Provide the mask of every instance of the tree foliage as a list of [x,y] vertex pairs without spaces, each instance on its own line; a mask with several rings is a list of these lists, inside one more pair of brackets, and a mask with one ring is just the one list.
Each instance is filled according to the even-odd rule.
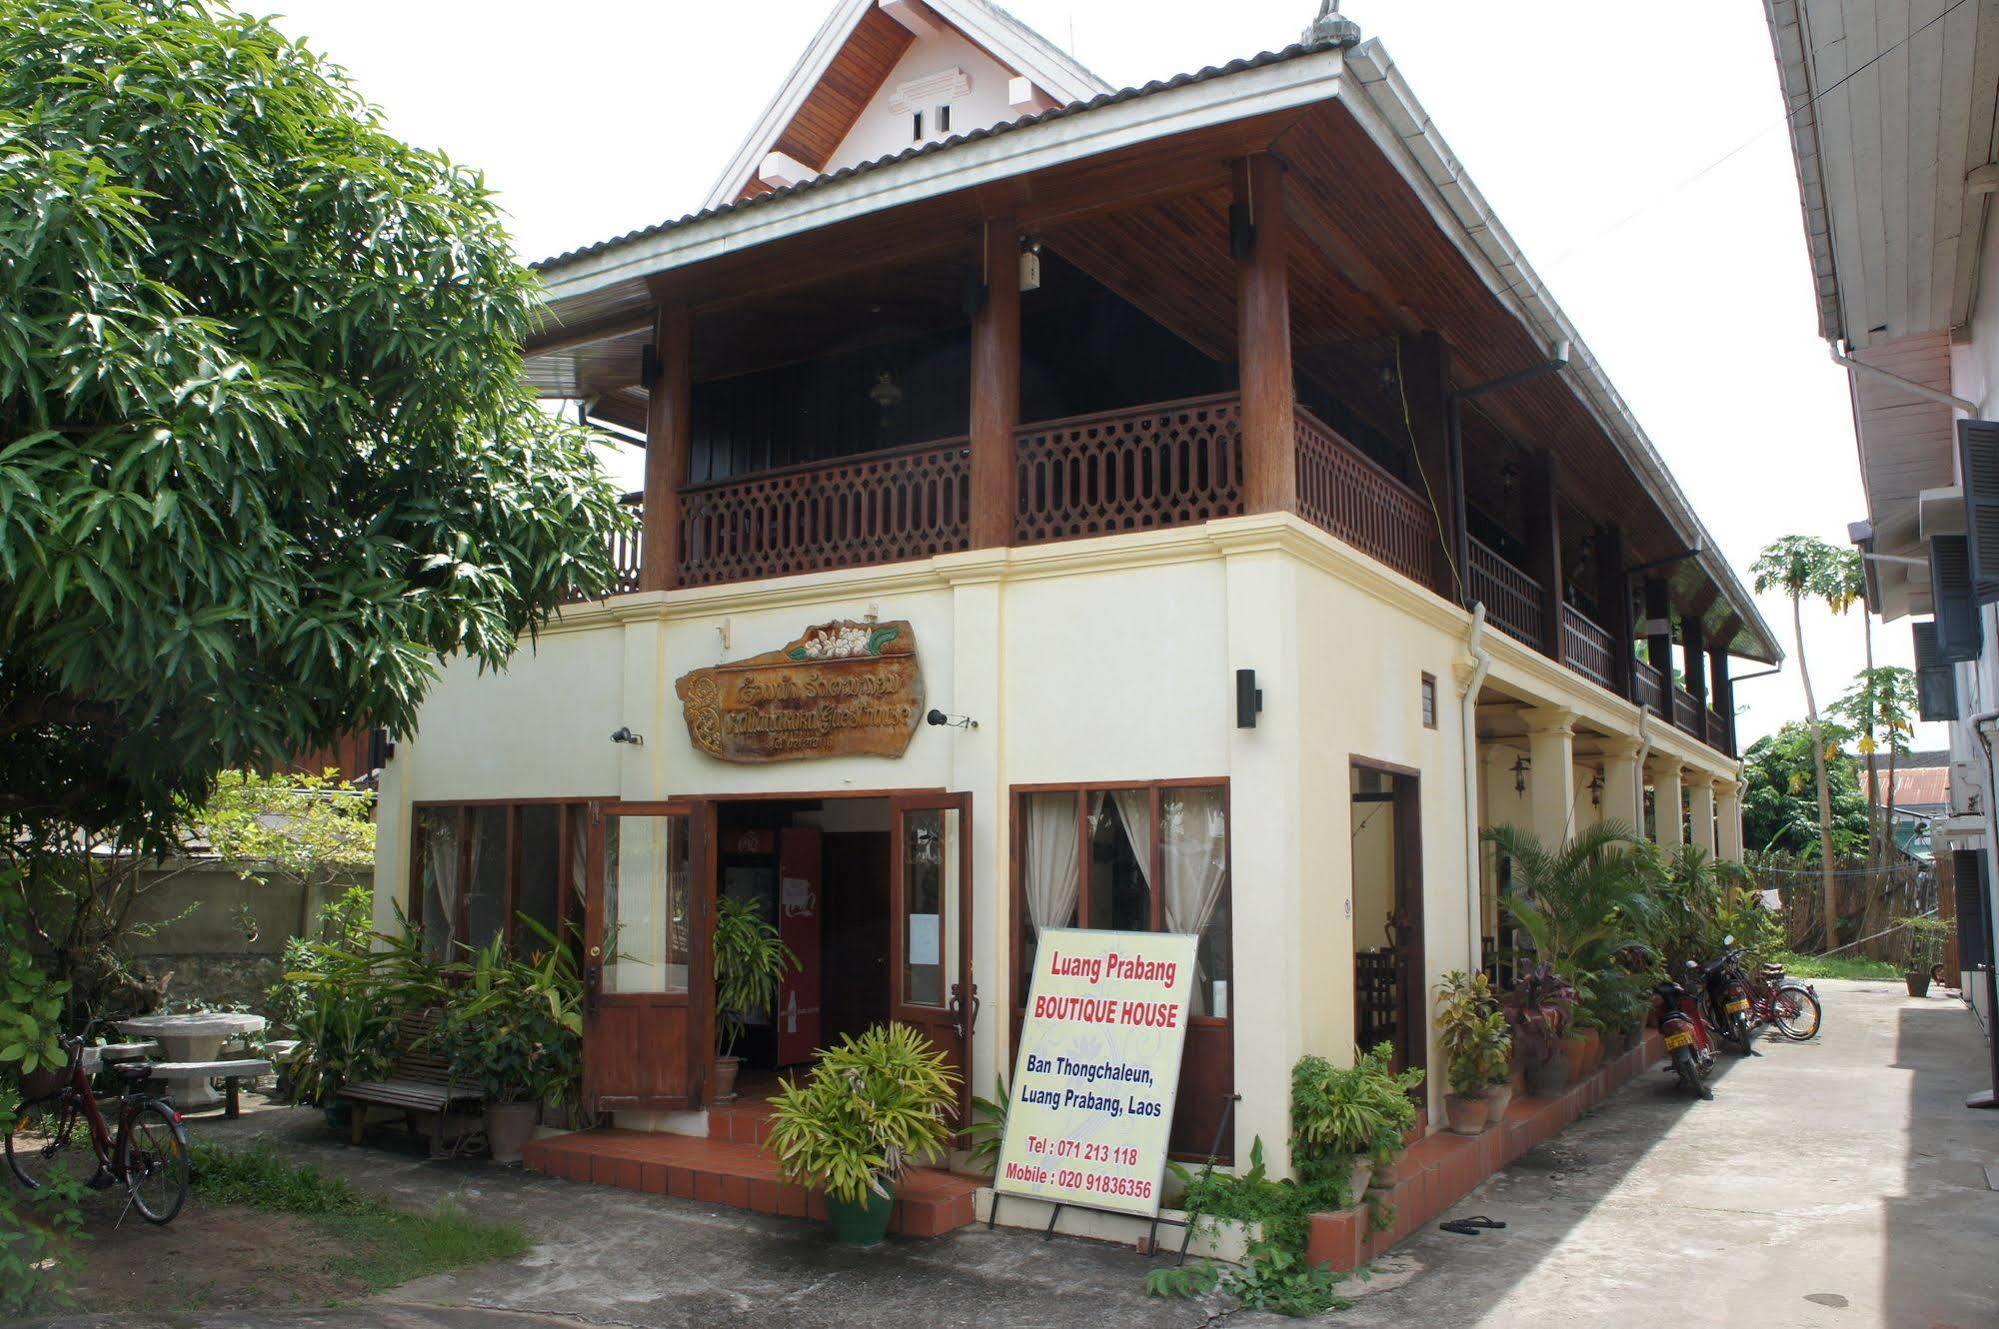
[[[1815,793],[1813,738],[1808,725],[1792,721],[1752,745],[1744,756],[1743,812],[1745,844],[1756,851],[1779,851],[1799,856],[1803,861],[1817,863],[1821,847]],[[1832,840],[1835,859],[1864,852],[1867,842],[1868,810],[1853,758],[1839,746],[1853,736],[1851,730],[1830,721],[1821,723],[1832,812]]]
[[563,601],[613,584],[608,538],[627,523],[583,433],[538,408],[522,380],[521,343],[538,314],[537,286],[511,255],[495,204],[477,174],[391,138],[339,71],[263,22],[191,0],[0,0],[0,770],[0,824],[15,835],[56,836],[72,824],[161,841],[179,802],[200,804],[219,771],[319,745],[363,722],[407,733],[440,656],[460,652],[494,668]]

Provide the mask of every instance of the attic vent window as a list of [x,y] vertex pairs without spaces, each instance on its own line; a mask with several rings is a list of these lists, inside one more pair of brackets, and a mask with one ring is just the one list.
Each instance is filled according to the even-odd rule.
[[901,83],[891,93],[887,104],[890,111],[897,114],[919,113],[923,107],[957,102],[969,94],[972,84],[969,76],[962,68],[952,67],[935,73]]
[[938,108],[938,132],[947,135],[951,130],[951,106],[947,103]]
[[912,141],[919,142],[924,138],[923,112],[919,110],[913,113],[912,136]]

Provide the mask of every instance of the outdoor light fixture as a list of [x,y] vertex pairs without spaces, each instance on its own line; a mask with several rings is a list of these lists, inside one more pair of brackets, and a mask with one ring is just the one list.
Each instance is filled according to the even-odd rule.
[[895,382],[890,371],[882,370],[877,373],[876,381],[867,395],[886,413],[903,400],[903,392]]
[[610,735],[610,740],[616,744],[627,744],[638,746],[643,744],[643,737],[635,733],[628,727],[621,727]]
[[966,716],[953,716],[934,708],[927,713],[926,720],[927,724],[933,727],[955,727],[963,729],[974,730],[978,728],[978,721]]
[[1524,755],[1518,755],[1510,768],[1515,777],[1515,787],[1517,795],[1523,795],[1526,791],[1526,774],[1531,768],[1531,760]]
[[1593,778],[1588,785],[1591,795],[1593,806],[1601,808],[1602,794],[1605,784],[1605,776],[1602,768],[1598,768],[1593,774]]
[[1236,707],[1238,728],[1253,729],[1257,723],[1256,717],[1263,707],[1262,691],[1256,686],[1256,674],[1254,669],[1238,669],[1235,674],[1236,682]]

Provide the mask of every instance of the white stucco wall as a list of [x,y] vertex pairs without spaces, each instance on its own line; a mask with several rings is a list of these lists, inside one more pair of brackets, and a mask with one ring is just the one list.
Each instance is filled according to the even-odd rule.
[[1010,108],[1007,90],[1013,74],[953,30],[945,28],[932,35],[916,38],[868,103],[824,168],[827,172],[899,152],[916,144],[911,113],[891,110],[888,104],[901,85],[955,68],[962,69],[971,81],[968,93],[951,99],[951,129],[939,131],[936,97],[924,100],[924,142],[932,142],[1017,118],[1020,113]]

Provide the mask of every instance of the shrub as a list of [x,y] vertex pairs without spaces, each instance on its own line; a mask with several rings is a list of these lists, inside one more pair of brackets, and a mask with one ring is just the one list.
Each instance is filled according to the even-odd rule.
[[838,1046],[818,1051],[819,1061],[803,1083],[786,1081],[772,1101],[771,1130],[766,1144],[789,1180],[824,1190],[828,1196],[858,1205],[871,1194],[885,1196],[911,1160],[942,1151],[950,1140],[947,1112],[955,1104],[957,1077],[937,1050],[911,1026],[892,1023],[871,1027],[857,1039],[843,1036]]

